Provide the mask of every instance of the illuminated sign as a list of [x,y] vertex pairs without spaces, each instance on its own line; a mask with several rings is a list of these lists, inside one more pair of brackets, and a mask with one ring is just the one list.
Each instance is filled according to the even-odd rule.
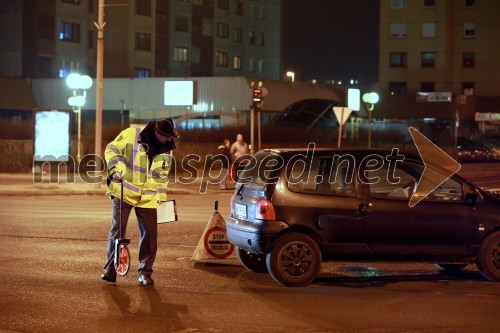
[[169,106],[189,106],[193,105],[194,97],[194,81],[165,81],[164,86],[164,105]]
[[417,92],[416,99],[417,102],[452,102],[452,93],[450,92]]
[[360,91],[359,89],[349,88],[348,91],[348,107],[354,111],[359,111],[360,109]]
[[34,132],[34,161],[47,162],[54,162],[69,161],[70,125],[70,116],[68,111],[56,111],[39,111],[35,112],[35,119],[34,123],[35,127]]

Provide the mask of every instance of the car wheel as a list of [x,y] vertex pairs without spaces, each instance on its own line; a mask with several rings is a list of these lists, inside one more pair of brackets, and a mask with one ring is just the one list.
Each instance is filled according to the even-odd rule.
[[486,238],[481,244],[477,265],[480,272],[485,278],[491,281],[500,281],[500,232],[497,231]]
[[266,264],[265,255],[260,255],[248,252],[240,248],[237,248],[236,254],[240,262],[245,268],[254,272],[261,273],[266,273],[268,272]]
[[443,264],[439,263],[441,264],[437,264],[437,266],[446,271],[453,272],[457,272],[461,270],[467,266],[467,264]]
[[268,271],[275,281],[287,287],[299,287],[309,285],[315,278],[319,272],[321,265],[321,253],[318,244],[310,237],[304,234],[291,232],[279,237],[272,245],[270,253],[267,254],[266,260]]

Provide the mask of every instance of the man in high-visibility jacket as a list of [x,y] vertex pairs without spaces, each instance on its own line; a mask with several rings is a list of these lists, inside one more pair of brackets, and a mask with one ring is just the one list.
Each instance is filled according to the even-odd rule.
[[114,266],[114,240],[120,237],[120,200],[121,188],[123,184],[122,223],[122,236],[124,237],[129,214],[134,207],[137,218],[140,232],[139,257],[139,283],[145,285],[154,285],[154,281],[151,276],[153,272],[153,265],[157,250],[157,214],[156,209],[159,203],[167,199],[168,174],[170,170],[172,161],[171,151],[176,148],[173,138],[179,136],[171,119],[149,122],[142,131],[138,128],[129,128],[124,130],[106,147],[105,156],[110,180],[107,193],[112,199],[112,222],[108,237],[107,254],[107,259],[101,279],[110,282],[116,282],[116,272]]

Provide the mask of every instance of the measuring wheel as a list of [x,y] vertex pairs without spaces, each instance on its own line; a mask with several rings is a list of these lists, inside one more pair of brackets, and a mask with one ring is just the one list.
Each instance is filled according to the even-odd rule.
[[121,276],[125,276],[128,272],[130,267],[130,253],[126,243],[122,242],[127,240],[126,239],[122,239],[120,240],[116,240],[115,250],[116,256],[115,254],[115,259],[114,266],[117,274]]

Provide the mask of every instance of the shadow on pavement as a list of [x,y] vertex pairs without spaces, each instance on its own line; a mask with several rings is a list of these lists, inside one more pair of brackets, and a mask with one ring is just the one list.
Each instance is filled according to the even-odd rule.
[[[137,286],[140,298],[134,300],[135,290],[133,294],[128,292],[127,288],[122,287],[112,284],[107,284],[101,288],[108,306],[108,313],[100,319],[99,328],[105,331],[108,327],[112,332],[118,329],[121,331],[157,331],[168,332],[188,329],[188,324],[184,323],[184,319],[188,320],[188,306],[181,304],[175,304],[162,301],[160,294],[155,287],[151,287]],[[194,323],[190,322],[191,327]]]

